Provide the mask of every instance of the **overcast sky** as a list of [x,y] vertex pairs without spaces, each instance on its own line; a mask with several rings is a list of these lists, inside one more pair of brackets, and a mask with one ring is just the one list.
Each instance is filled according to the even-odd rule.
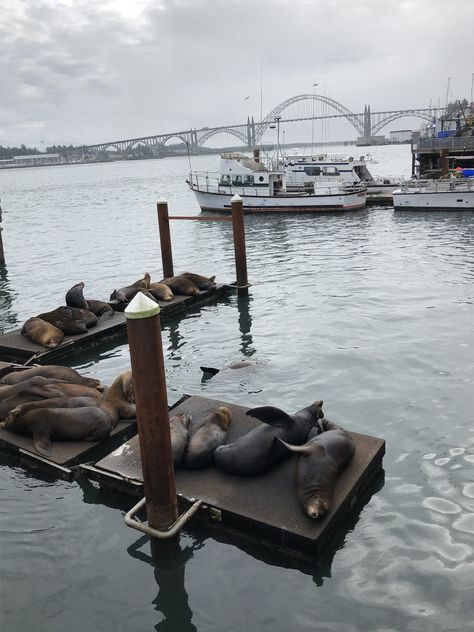
[[[373,111],[425,107],[445,103],[449,80],[449,100],[470,96],[474,59],[474,0],[452,3],[442,0],[0,0],[1,84],[0,119],[0,145],[33,145],[41,149],[52,143],[88,144],[202,127],[245,122],[249,114],[259,120],[262,100],[264,115],[287,98],[312,91],[312,84],[317,81],[316,93],[325,95],[360,113],[368,102]],[[355,131],[345,122],[346,137],[355,137]],[[396,124],[403,129],[403,119]]]

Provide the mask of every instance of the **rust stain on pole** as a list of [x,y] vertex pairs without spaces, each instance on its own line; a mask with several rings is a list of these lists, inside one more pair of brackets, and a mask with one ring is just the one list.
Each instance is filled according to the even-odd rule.
[[239,195],[235,195],[231,201],[234,247],[236,270],[237,279],[235,284],[239,287],[248,287],[247,265],[244,222],[244,214],[242,200]]
[[159,226],[160,240],[163,271],[163,277],[166,278],[174,276],[174,272],[170,231],[168,209],[168,205],[166,201],[162,201],[157,203],[158,222]]
[[126,309],[127,328],[137,412],[137,419],[148,523],[152,528],[164,530],[177,520],[178,513],[172,451],[171,444],[168,407],[159,312],[159,306],[139,292]]
[[0,207],[0,264],[4,265],[5,264],[5,260],[3,244],[2,231],[3,230],[2,225],[2,213],[1,204]]
[[448,149],[441,149],[441,163],[442,175],[445,176],[448,174]]

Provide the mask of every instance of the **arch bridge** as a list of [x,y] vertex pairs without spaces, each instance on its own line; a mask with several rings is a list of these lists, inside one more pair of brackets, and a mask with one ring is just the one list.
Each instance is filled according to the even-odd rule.
[[75,150],[86,158],[99,159],[111,152],[115,152],[122,157],[158,157],[174,153],[183,153],[183,144],[190,154],[200,153],[212,136],[224,133],[235,137],[239,144],[250,150],[260,143],[267,129],[277,123],[284,124],[301,121],[344,118],[352,125],[359,135],[368,138],[376,135],[387,125],[398,119],[406,117],[416,117],[430,122],[444,112],[444,108],[425,108],[371,112],[370,105],[365,105],[363,113],[354,113],[340,103],[324,95],[310,94],[301,94],[289,98],[272,109],[262,121],[256,123],[253,118],[248,117],[246,123],[234,125],[201,128],[102,143],[80,147]]

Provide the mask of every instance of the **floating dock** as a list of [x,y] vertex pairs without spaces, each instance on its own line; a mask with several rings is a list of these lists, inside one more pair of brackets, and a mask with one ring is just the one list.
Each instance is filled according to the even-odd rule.
[[[44,364],[50,364],[61,358],[90,349],[126,335],[127,328],[125,315],[121,313],[127,305],[110,302],[115,311],[113,316],[97,324],[85,333],[65,337],[64,342],[56,348],[51,350],[34,343],[21,334],[21,328],[0,335],[0,360],[5,364],[13,362],[24,364],[33,360],[37,363]],[[162,320],[196,306],[210,302],[215,299],[227,294],[229,286],[220,284],[217,289],[200,291],[199,296],[185,296],[177,295],[169,302],[157,301],[161,309],[160,316]]]
[[[186,508],[197,500],[202,500],[210,516],[226,525],[235,527],[286,548],[305,550],[313,554],[319,555],[339,529],[343,528],[350,510],[364,497],[364,490],[381,468],[386,443],[380,439],[356,433],[350,433],[357,445],[354,459],[340,477],[337,483],[333,508],[326,518],[320,521],[313,521],[304,515],[298,503],[295,488],[295,468],[296,456],[290,456],[288,460],[265,474],[246,478],[230,475],[213,465],[203,470],[176,470],[176,486],[181,508]],[[126,492],[144,496],[138,435],[136,436],[93,465],[80,465],[79,470],[91,479]],[[220,401],[196,396],[184,396],[172,409],[172,413],[189,413],[197,420],[222,405],[229,406],[233,415],[226,442],[231,443],[261,422],[245,415],[246,408]]]

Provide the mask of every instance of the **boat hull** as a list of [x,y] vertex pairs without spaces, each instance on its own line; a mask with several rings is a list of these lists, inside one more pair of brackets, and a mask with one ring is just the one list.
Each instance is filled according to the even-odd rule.
[[393,205],[395,210],[413,210],[417,211],[428,210],[474,210],[474,191],[449,191],[445,192],[394,192],[393,197]]
[[[319,195],[295,196],[290,194],[278,196],[250,195],[241,195],[243,201],[244,213],[308,213],[341,212],[360,209],[366,205],[366,191],[362,192],[333,195]],[[202,191],[191,187],[202,210],[206,211],[231,212],[231,201],[233,194],[226,194]]]

